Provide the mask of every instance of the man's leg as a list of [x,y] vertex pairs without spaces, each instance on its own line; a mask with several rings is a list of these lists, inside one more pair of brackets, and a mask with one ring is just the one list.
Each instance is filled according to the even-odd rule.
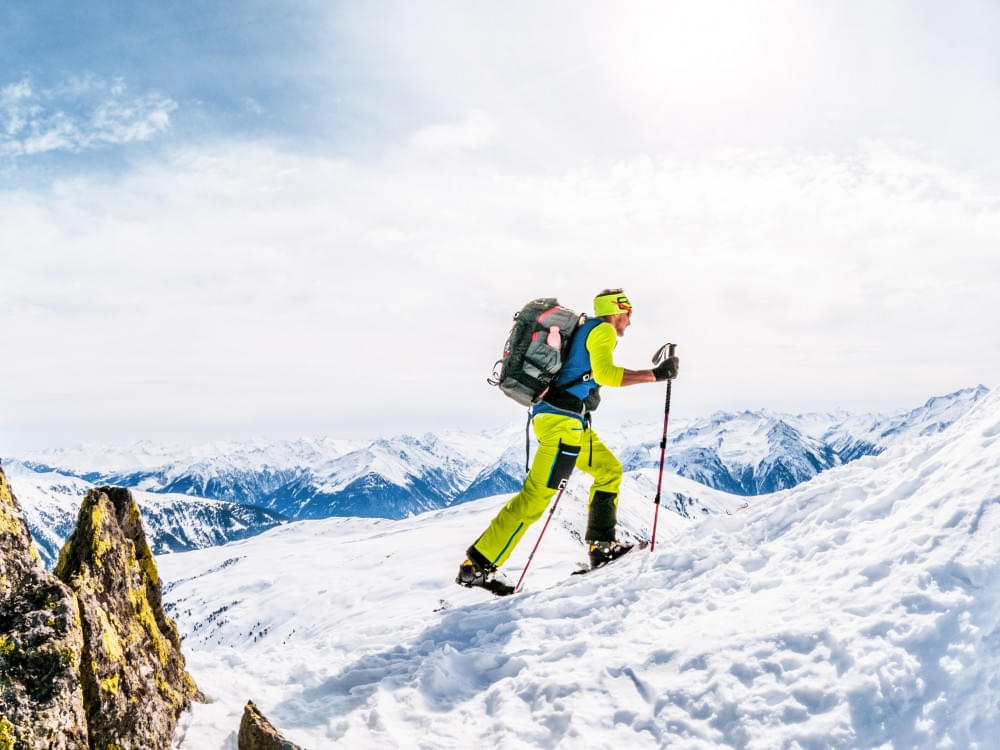
[[471,561],[486,567],[499,567],[506,561],[528,527],[542,516],[562,481],[568,479],[580,455],[584,424],[575,418],[543,413],[533,418],[533,426],[539,446],[530,470],[519,493],[509,500],[468,552]]
[[[585,537],[587,541],[610,542],[615,540],[618,497],[622,474],[622,466],[617,458],[591,429],[588,433],[584,433],[582,446],[576,466],[593,477],[588,504],[588,523]],[[593,447],[591,452],[591,438]]]

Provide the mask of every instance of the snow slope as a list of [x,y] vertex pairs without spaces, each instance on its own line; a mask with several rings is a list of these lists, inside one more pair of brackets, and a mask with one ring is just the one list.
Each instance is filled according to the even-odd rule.
[[[501,600],[451,583],[463,551],[506,498],[490,498],[404,520],[334,519],[289,524],[241,543],[158,558],[167,600],[183,634],[189,669],[215,703],[197,706],[182,718],[175,743],[178,748],[232,748],[242,705],[251,697],[290,739],[310,748],[562,748],[994,748],[1000,728],[1000,391],[993,390],[950,427],[823,473],[792,489],[757,498],[743,511],[739,499],[669,475],[666,487],[720,512],[662,513],[657,550],[630,555],[614,565],[581,578],[567,575],[585,552],[573,533],[582,527],[584,494],[579,483],[563,499],[519,595]],[[635,535],[647,531],[653,509],[642,486],[624,487],[621,518]],[[507,567],[516,579],[540,528],[533,527]]]

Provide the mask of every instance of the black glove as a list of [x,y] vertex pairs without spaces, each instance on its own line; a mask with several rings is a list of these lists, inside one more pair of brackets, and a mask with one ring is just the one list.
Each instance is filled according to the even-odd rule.
[[661,381],[667,379],[672,379],[676,377],[679,369],[679,359],[676,357],[669,357],[652,369],[655,377],[656,381]]

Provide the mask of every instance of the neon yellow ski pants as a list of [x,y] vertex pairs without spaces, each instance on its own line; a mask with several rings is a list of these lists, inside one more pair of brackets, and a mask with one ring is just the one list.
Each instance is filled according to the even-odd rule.
[[593,541],[613,541],[622,465],[591,429],[587,428],[580,419],[549,413],[542,413],[533,417],[533,427],[539,446],[530,470],[519,492],[507,502],[473,546],[487,560],[498,567],[506,561],[529,526],[542,516],[563,481],[567,480],[576,466],[593,477],[588,504],[588,520],[587,539]]

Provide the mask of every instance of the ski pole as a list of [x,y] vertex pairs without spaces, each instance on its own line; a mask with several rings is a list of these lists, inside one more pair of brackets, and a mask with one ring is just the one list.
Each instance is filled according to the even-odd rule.
[[559,491],[549,511],[549,513],[537,540],[528,558],[516,585],[514,591],[516,594],[520,590],[527,571],[543,536],[556,509],[567,483],[568,479],[564,479],[560,482]]
[[[660,447],[661,451],[656,495],[654,500],[655,506],[654,518],[650,548],[650,553],[654,550],[655,544],[659,510],[661,502],[661,494],[668,426],[671,394],[672,379],[667,379],[665,403],[663,432]],[[664,353],[666,349],[666,357],[673,357],[676,345],[669,343],[660,348],[653,356],[653,362],[656,366],[665,359]]]

